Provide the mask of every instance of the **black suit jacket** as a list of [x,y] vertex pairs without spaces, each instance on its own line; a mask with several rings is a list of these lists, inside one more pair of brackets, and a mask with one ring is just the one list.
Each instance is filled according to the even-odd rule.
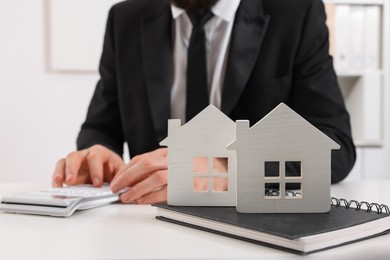
[[[233,120],[248,118],[253,125],[282,101],[341,145],[341,149],[332,153],[332,182],[340,181],[350,172],[355,160],[355,148],[352,141],[349,119],[337,81],[331,58],[328,53],[328,31],[325,25],[325,17],[324,6],[321,0],[242,0],[237,12],[232,33],[225,79],[223,86],[221,110]],[[127,142],[131,156],[140,154],[159,148],[159,143],[167,134],[167,120],[170,114],[170,94],[173,76],[172,43],[172,14],[167,0],[128,0],[113,6],[109,13],[102,55],[99,69],[101,76],[90,104],[86,120],[82,127],[78,139],[78,150],[97,144],[103,144],[119,154],[123,152],[123,143]]]

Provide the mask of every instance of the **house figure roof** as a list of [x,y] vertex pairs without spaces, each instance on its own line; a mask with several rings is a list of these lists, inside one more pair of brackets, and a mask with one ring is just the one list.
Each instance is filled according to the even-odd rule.
[[189,121],[183,125],[181,125],[181,120],[177,119],[170,119],[168,122],[168,126],[169,132],[168,137],[161,141],[160,144],[166,146],[177,144],[179,142],[178,138],[182,136],[187,138],[186,142],[197,142],[201,138],[205,138],[205,136],[212,136],[217,133],[221,138],[210,140],[210,145],[221,145],[226,148],[226,143],[219,143],[219,139],[220,141],[225,142],[227,138],[222,138],[225,136],[233,140],[235,136],[235,123],[227,116],[217,108],[213,105],[209,105],[203,110]]
[[281,103],[254,125],[249,128],[249,121],[245,120],[240,120],[236,121],[237,125],[237,139],[228,145],[228,149],[243,149],[250,144],[251,147],[257,143],[266,143],[270,140],[279,140],[273,143],[273,148],[284,148],[290,144],[307,146],[311,146],[311,149],[315,150],[320,149],[339,149],[340,145],[338,144],[285,104]]

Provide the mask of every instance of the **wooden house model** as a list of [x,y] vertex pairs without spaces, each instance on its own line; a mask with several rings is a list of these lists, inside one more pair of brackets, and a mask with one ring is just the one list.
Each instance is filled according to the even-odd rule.
[[[330,210],[331,160],[331,149],[340,149],[339,145],[283,103],[281,103],[261,120],[250,128],[249,121],[242,120],[236,121],[236,139],[227,148],[236,151],[237,155],[237,211],[244,213],[285,213],[326,212]],[[294,194],[287,190],[294,189]]]
[[211,104],[183,126],[180,119],[170,119],[168,122],[168,137],[159,144],[168,146],[168,204],[179,206],[236,206],[236,156],[234,151],[227,149],[227,145],[235,139],[236,135],[236,126],[234,122],[218,109]]
[[181,125],[181,120],[175,119],[168,120],[168,137],[159,144],[168,146],[168,204],[176,206],[236,206],[238,211],[244,213],[314,213],[326,212],[330,210],[331,160],[331,149],[340,149],[339,145],[282,102],[262,119],[251,127],[248,120],[239,120],[235,123],[213,105],[207,107],[185,125]]

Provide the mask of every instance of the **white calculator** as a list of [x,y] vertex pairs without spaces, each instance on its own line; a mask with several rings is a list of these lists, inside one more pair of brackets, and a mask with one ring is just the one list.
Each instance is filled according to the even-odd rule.
[[112,192],[108,184],[106,184],[101,187],[95,187],[91,185],[87,185],[67,186],[59,188],[54,188],[43,190],[19,193],[12,195],[3,197],[0,204],[0,210],[5,212],[12,213],[34,214],[41,215],[46,215],[58,217],[69,217],[77,210],[84,210],[109,204],[120,200],[118,196],[126,190],[123,190],[117,193]]

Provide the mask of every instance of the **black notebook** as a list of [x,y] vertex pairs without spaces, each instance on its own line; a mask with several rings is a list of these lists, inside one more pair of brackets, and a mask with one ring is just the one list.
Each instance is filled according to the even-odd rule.
[[385,234],[390,233],[390,218],[389,209],[386,205],[370,204],[365,202],[359,203],[355,201],[348,202],[343,199],[339,200],[332,198],[332,206],[329,213],[318,213],[254,214],[238,213],[235,207],[198,207],[155,205],[157,209],[157,219],[166,221],[239,239],[289,251],[300,254],[305,254],[342,245]]

